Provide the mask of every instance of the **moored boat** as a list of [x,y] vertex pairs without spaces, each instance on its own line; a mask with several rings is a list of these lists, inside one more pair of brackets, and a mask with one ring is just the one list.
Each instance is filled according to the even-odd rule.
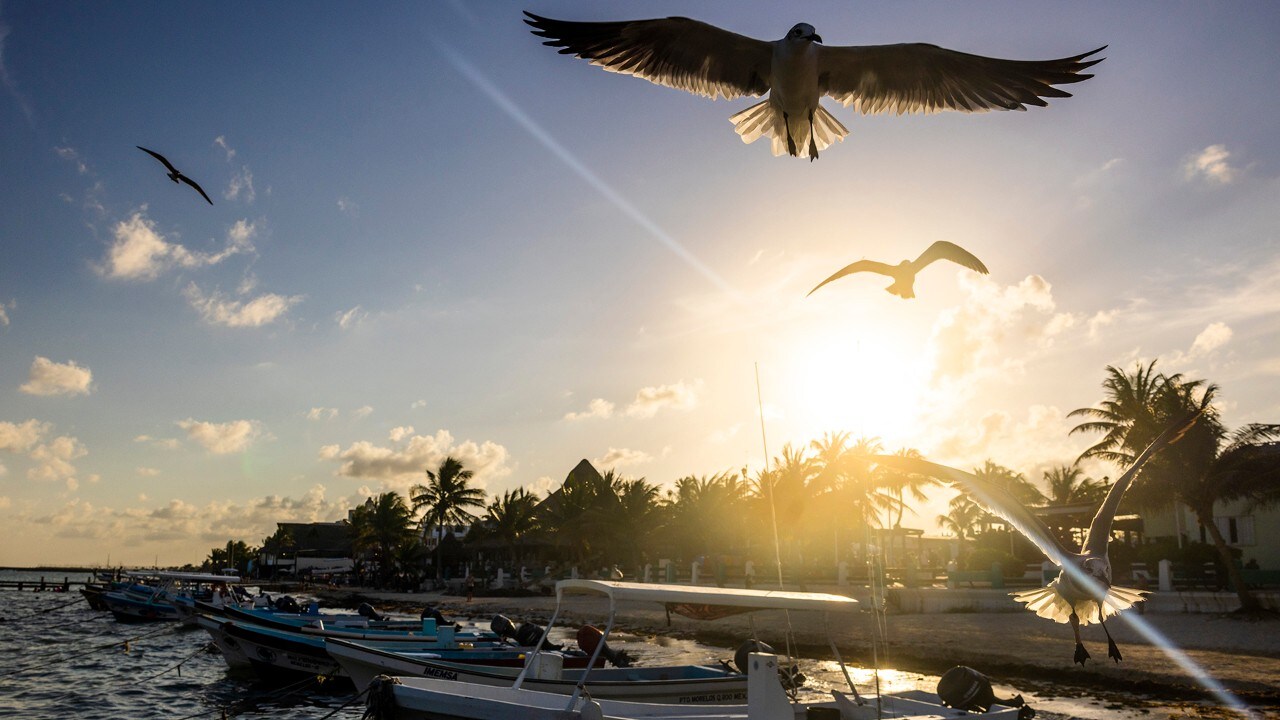
[[[747,680],[745,675],[725,666],[681,665],[677,666],[603,668],[590,671],[590,691],[593,697],[633,700],[639,702],[699,703],[730,703],[746,701]],[[511,686],[521,672],[521,668],[490,667],[444,660],[438,653],[411,653],[392,648],[379,648],[335,638],[325,640],[326,651],[352,679],[358,689],[363,689],[378,675],[423,677],[500,687]],[[558,654],[540,653],[535,656],[538,665],[524,680],[523,687],[547,693],[570,694],[582,678],[586,668],[565,670]]]
[[[918,692],[861,696],[845,670],[850,692],[833,691],[828,699],[802,701],[788,694],[779,678],[788,675],[779,657],[769,652],[745,652],[742,662],[747,679],[747,705],[664,702],[645,703],[596,697],[592,671],[581,674],[569,695],[542,692],[526,686],[538,664],[535,657],[508,687],[430,677],[379,676],[368,687],[368,715],[375,720],[414,720],[442,718],[461,718],[471,720],[499,720],[518,717],[522,720],[676,720],[786,720],[817,717],[850,720],[890,717],[920,719],[966,716],[968,712],[943,706],[937,697]],[[619,601],[657,602],[672,611],[709,619],[752,610],[774,609],[844,613],[857,611],[859,605],[855,599],[830,594],[696,587],[587,580],[563,580],[556,585],[558,616],[565,594],[603,594],[609,598],[610,614],[605,636],[614,625]],[[994,705],[982,717],[1013,719],[1030,715],[1026,709]],[[845,666],[833,639],[827,638],[842,670]],[[605,647],[601,641],[592,661]]]

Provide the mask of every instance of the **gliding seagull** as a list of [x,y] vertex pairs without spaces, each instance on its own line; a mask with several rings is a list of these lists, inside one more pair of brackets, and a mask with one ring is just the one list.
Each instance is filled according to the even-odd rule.
[[139,149],[149,154],[158,160],[165,166],[168,171],[168,177],[175,183],[182,182],[191,186],[211,205],[213,204],[210,198],[200,186],[194,181],[180,172],[163,156],[156,152],[140,146],[135,146]]
[[1082,665],[1090,656],[1081,642],[1079,626],[1097,622],[1102,626],[1108,640],[1108,656],[1118,663],[1123,658],[1103,621],[1141,600],[1146,591],[1112,586],[1112,570],[1108,555],[1111,526],[1122,496],[1140,470],[1153,455],[1179,439],[1198,419],[1199,411],[1184,416],[1167,427],[1137,458],[1112,487],[1093,518],[1079,554],[1068,551],[1038,518],[1002,488],[970,473],[914,458],[894,455],[877,456],[873,458],[878,464],[904,471],[932,477],[967,488],[984,507],[1002,518],[1025,536],[1062,570],[1045,588],[1011,593],[1014,598],[1041,617],[1072,625],[1076,643],[1074,661]]
[[871,260],[860,260],[848,265],[827,278],[812,289],[806,296],[810,295],[824,285],[847,275],[862,271],[874,272],[891,277],[895,281],[884,290],[905,299],[914,298],[914,282],[916,274],[936,260],[948,260],[983,274],[988,274],[988,270],[978,258],[954,243],[946,241],[936,241],[913,261],[905,260],[895,266]]
[[542,17],[526,11],[526,21],[548,45],[614,72],[630,75],[713,99],[768,95],[767,99],[730,117],[744,143],[770,136],[773,153],[816,159],[820,151],[849,132],[819,101],[826,95],[863,114],[956,111],[1025,110],[1027,105],[1046,106],[1045,98],[1071,96],[1054,85],[1080,82],[1093,76],[1080,72],[1102,60],[1085,60],[1106,47],[1070,57],[1039,61],[1006,60],[958,52],[923,43],[870,46],[825,47],[813,26],[799,22],[781,39],[773,42],[754,39],[685,17],[617,22],[571,22]]

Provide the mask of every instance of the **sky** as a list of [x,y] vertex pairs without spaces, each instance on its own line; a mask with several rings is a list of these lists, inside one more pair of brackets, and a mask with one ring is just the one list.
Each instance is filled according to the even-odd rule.
[[[1280,74],[1280,6],[1274,3],[808,2],[267,3],[83,3],[0,0],[0,535],[0,565],[196,563],[231,538],[258,544],[281,522],[333,521],[376,492],[405,492],[448,454],[461,458],[485,492],[554,489],[579,460],[666,486],[683,476],[762,469],[766,459],[835,431],[879,438],[887,450],[914,447],[936,461],[972,468],[989,459],[1035,478],[1093,444],[1066,413],[1101,402],[1105,367],[1144,364],[1216,383],[1226,426],[1279,421],[1280,245],[1280,98],[1267,84]],[[565,20],[612,20],[685,14],[758,39],[779,39],[796,21],[813,24],[829,46],[923,41],[966,52],[1018,59],[1060,58],[1108,45],[1094,78],[1067,88],[1075,95],[1026,112],[865,117],[825,100],[851,133],[814,162],[770,155],[767,141],[742,144],[727,118],[756,100],[713,101],[600,69],[542,46],[521,21],[521,9]],[[942,238],[969,248],[992,270],[987,277],[941,262],[921,273],[909,302],[882,291],[889,279],[862,273],[804,295],[837,268],[862,257],[897,263]],[[159,151],[210,194],[212,207],[135,145]],[[931,530],[946,490],[904,522]]]

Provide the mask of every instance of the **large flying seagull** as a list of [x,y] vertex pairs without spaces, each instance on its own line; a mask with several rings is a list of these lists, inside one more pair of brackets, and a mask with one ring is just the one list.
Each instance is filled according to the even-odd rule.
[[875,272],[893,278],[894,282],[885,288],[886,291],[905,299],[914,298],[914,282],[916,274],[936,260],[949,260],[982,274],[988,274],[986,266],[975,256],[956,244],[946,241],[936,241],[914,260],[904,260],[896,266],[881,262],[863,259],[850,264],[830,276],[809,291],[808,296],[824,285],[850,274],[863,271]]
[[1007,60],[974,55],[921,43],[868,46],[825,46],[812,25],[797,23],[782,39],[770,42],[751,38],[685,17],[615,22],[574,22],[547,18],[525,11],[526,21],[545,43],[613,72],[633,75],[655,83],[714,99],[769,95],[765,100],[730,117],[743,141],[749,143],[768,135],[774,153],[816,159],[820,151],[849,132],[819,101],[827,95],[863,114],[956,111],[1025,110],[1027,105],[1046,106],[1044,98],[1069,97],[1070,93],[1053,86],[1078,82],[1093,76],[1080,72],[1102,60],[1085,60],[1106,47],[1070,57],[1039,61]]
[[1092,520],[1080,551],[1076,553],[1065,548],[1041,520],[1002,488],[973,474],[916,458],[894,455],[874,456],[874,460],[880,465],[930,477],[967,489],[980,504],[1006,521],[1038,547],[1049,559],[1063,569],[1046,587],[1011,593],[1013,597],[1039,616],[1060,623],[1071,623],[1076,642],[1074,660],[1082,665],[1090,656],[1081,642],[1080,626],[1095,623],[1101,624],[1108,640],[1108,656],[1117,662],[1123,658],[1103,622],[1142,599],[1146,591],[1112,585],[1112,570],[1108,550],[1112,524],[1122,497],[1140,470],[1153,455],[1179,439],[1199,418],[1199,411],[1188,414],[1169,425],[1136,459],[1111,488]]
[[162,163],[168,171],[168,177],[175,183],[181,182],[187,184],[193,188],[211,205],[213,204],[210,198],[200,186],[194,181],[180,172],[163,156],[156,152],[140,146],[135,146],[139,149],[149,154]]

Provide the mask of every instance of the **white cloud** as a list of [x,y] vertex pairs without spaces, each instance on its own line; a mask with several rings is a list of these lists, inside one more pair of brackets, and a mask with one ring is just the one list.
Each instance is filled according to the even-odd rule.
[[88,173],[88,168],[86,164],[75,149],[69,146],[54,146],[54,152],[62,159],[75,164],[79,174],[83,175]]
[[309,410],[306,416],[309,420],[318,421],[322,420],[333,419],[337,417],[339,413],[338,409],[334,408],[328,408],[316,407]]
[[20,390],[27,394],[43,396],[89,394],[91,390],[92,374],[90,368],[78,366],[73,360],[66,363],[56,363],[44,357],[37,356],[30,367],[27,382],[20,386]]
[[1218,184],[1229,184],[1237,177],[1238,171],[1228,161],[1231,155],[1222,144],[1216,144],[1207,147],[1201,151],[1188,157],[1183,166],[1184,177],[1189,181],[1199,178]]
[[20,424],[9,422],[0,422],[0,451],[22,454],[27,452],[37,444],[51,429],[52,425],[34,419],[30,419]]
[[149,443],[161,448],[170,449],[175,449],[180,447],[180,441],[174,438],[155,438],[149,435],[143,434],[135,437],[133,442],[145,443]]
[[392,429],[389,433],[389,438],[392,443],[398,443],[407,437],[411,437],[414,432],[414,428],[411,426],[400,426]]
[[[11,499],[7,496],[0,496],[0,509],[7,509],[11,507]],[[2,471],[0,471],[0,475],[4,475]]]
[[[137,474],[141,477],[156,477],[160,475],[161,471],[155,468],[141,466],[136,469]],[[146,499],[144,495],[142,499]]]
[[697,406],[699,393],[704,385],[701,379],[688,383],[681,381],[674,384],[643,388],[637,392],[634,401],[626,408],[626,414],[631,417],[650,418],[663,408],[690,410]]
[[[43,544],[51,544],[57,540],[108,540],[118,556],[132,551],[145,552],[146,562],[151,562],[151,547],[163,542],[171,562],[205,554],[210,546],[225,544],[228,538],[242,538],[252,543],[275,532],[277,522],[331,522],[345,517],[347,510],[364,499],[353,496],[328,500],[324,486],[316,485],[299,497],[272,495],[246,501],[215,501],[200,506],[176,498],[154,507],[133,507],[117,508],[95,505],[80,498],[73,498],[62,506],[42,514],[26,511],[9,516],[12,527]],[[139,495],[139,502],[146,502],[147,495]]]
[[612,416],[615,407],[613,403],[601,398],[591,400],[586,411],[580,412],[569,412],[564,416],[564,420],[573,421],[591,418],[608,418]]
[[60,436],[36,447],[29,456],[37,464],[29,469],[27,475],[29,479],[44,481],[66,481],[70,489],[76,489],[72,485],[77,473],[73,461],[87,454],[87,450],[75,437]]
[[189,439],[196,442],[214,454],[226,454],[244,451],[257,440],[265,435],[259,423],[253,420],[239,420],[223,423],[214,423],[194,420],[189,418],[176,424],[186,431]]
[[1194,357],[1206,355],[1220,348],[1228,343],[1232,337],[1233,333],[1230,327],[1221,322],[1215,322],[1206,327],[1195,339],[1188,355]]
[[342,313],[342,311],[335,313],[334,319],[341,329],[346,330],[359,324],[368,314],[363,312],[360,306],[358,305]]
[[193,281],[183,292],[192,307],[198,311],[204,320],[210,324],[232,327],[259,327],[272,323],[284,315],[289,309],[303,300],[304,296],[287,296],[269,293],[244,301],[231,299],[216,290],[207,297]]
[[359,212],[359,206],[347,197],[343,196],[338,198],[336,202],[338,208],[341,213],[351,216],[358,216]]
[[248,204],[252,204],[256,198],[256,192],[254,188],[252,171],[246,166],[241,166],[241,168],[233,174],[227,189],[223,193],[224,198],[231,201],[242,199]]
[[410,407],[412,409],[419,409],[423,408],[427,406],[427,401],[423,399],[420,399],[413,402]]
[[157,231],[154,223],[139,210],[127,220],[118,222],[112,230],[114,240],[108,249],[106,259],[95,268],[102,275],[111,279],[134,281],[152,280],[173,267],[194,268],[216,264],[237,253],[253,251],[252,240],[256,226],[243,220],[239,221],[229,230],[227,245],[222,251],[215,253],[190,252],[182,245],[170,242]]
[[1044,350],[1050,348],[1058,335],[1076,324],[1075,318],[1056,313],[1051,285],[1040,276],[1030,275],[1015,286],[1001,286],[987,277],[965,274],[960,276],[960,287],[966,294],[963,304],[942,313],[934,325],[930,342],[934,384],[952,383],[957,386],[971,385],[978,378],[1022,371],[1026,353],[1010,350],[1012,346],[1023,345]]
[[236,155],[236,150],[230,147],[224,136],[215,137],[214,144],[223,149],[226,154],[227,161],[230,162]]
[[630,465],[642,464],[652,460],[652,456],[642,451],[623,448],[616,448],[610,447],[604,456],[593,461],[596,466],[607,469]]
[[370,406],[366,405],[354,410],[353,415],[358,419],[362,419],[366,418],[372,414],[374,409]]
[[16,308],[16,301],[10,301],[7,305],[0,301],[0,327],[10,325],[10,318],[7,311],[10,309]]
[[483,488],[489,481],[505,476],[511,472],[507,465],[508,453],[505,447],[491,441],[456,443],[449,431],[441,429],[434,435],[407,435],[395,433],[394,447],[383,447],[368,441],[357,441],[344,450],[336,445],[323,446],[318,454],[322,460],[342,462],[336,474],[358,480],[370,479],[380,481],[384,489],[407,490],[412,484],[425,482],[425,470],[435,468],[449,455],[460,460],[466,468],[474,471],[473,485]]

